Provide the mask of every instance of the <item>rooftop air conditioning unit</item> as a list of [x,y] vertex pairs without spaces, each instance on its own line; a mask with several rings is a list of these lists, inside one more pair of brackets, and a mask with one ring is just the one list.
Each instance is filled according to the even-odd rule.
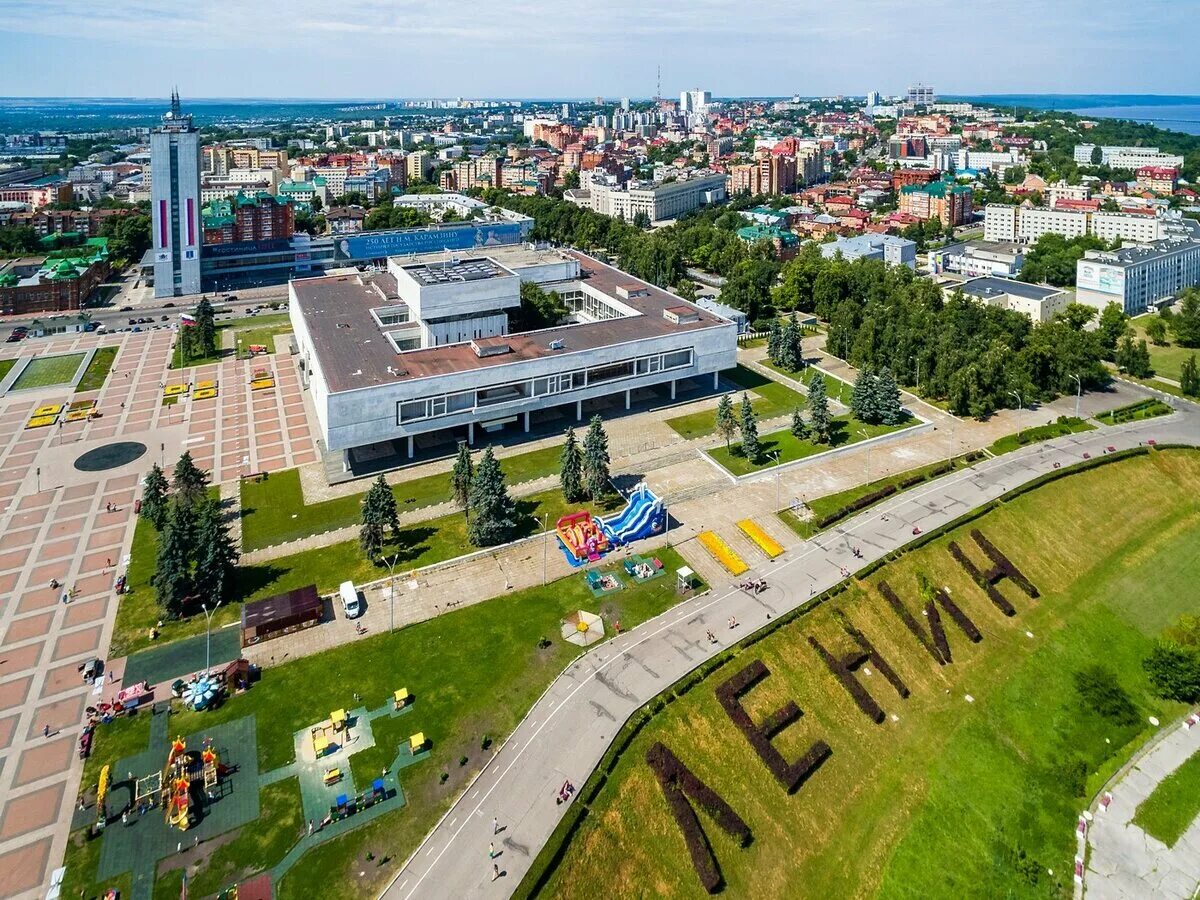
[[564,342],[560,339],[555,339],[549,342],[549,349],[554,350],[560,350],[564,349]]

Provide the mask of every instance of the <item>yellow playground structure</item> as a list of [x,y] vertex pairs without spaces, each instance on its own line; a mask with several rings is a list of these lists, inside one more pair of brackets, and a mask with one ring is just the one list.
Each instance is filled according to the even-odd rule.
[[164,819],[170,825],[185,831],[197,822],[192,795],[192,783],[198,780],[202,782],[206,793],[210,798],[219,781],[219,756],[211,744],[211,739],[206,738],[197,764],[195,757],[187,751],[186,743],[182,737],[177,737],[172,743],[167,762],[161,774],[161,801],[164,808]]

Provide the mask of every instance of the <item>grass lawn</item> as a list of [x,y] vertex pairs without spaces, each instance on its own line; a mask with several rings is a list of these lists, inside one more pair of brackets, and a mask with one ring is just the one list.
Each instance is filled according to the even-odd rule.
[[[790,414],[797,407],[803,408],[806,402],[804,395],[751,369],[739,364],[733,369],[721,374],[736,385],[735,408],[743,391],[751,394],[752,406],[759,420],[767,420]],[[714,433],[716,412],[714,408],[667,419],[666,424],[687,440],[704,437]]]
[[[848,407],[852,385],[828,373],[823,373],[825,378],[828,396]],[[798,381],[807,387],[818,372],[816,368],[810,365],[797,372],[787,370],[765,359],[761,362],[766,367]]]
[[[800,519],[792,509],[779,510],[778,515],[797,535],[806,540],[824,530],[817,527],[816,522],[854,502],[861,497],[889,486],[896,486],[897,492],[875,502],[880,502],[914,486],[937,474],[948,474],[942,471],[948,463],[943,461],[892,475],[836,493],[809,500],[806,504],[812,513],[811,519]],[[950,461],[955,471],[969,465],[963,456]],[[919,480],[905,488],[900,488],[901,483]],[[857,513],[877,504],[873,503],[861,508]]]
[[[485,735],[498,746],[555,676],[583,650],[559,639],[559,621],[578,608],[601,614],[609,624],[618,618],[627,629],[668,609],[678,601],[671,571],[685,563],[675,551],[664,547],[656,553],[668,574],[638,586],[625,578],[625,589],[597,600],[591,597],[581,572],[547,585],[518,591],[389,633],[382,631],[323,653],[267,668],[260,683],[210,713],[180,712],[172,716],[171,733],[190,733],[251,714],[257,718],[259,766],[264,771],[288,764],[294,753],[293,733],[327,717],[329,710],[349,705],[354,691],[370,709],[385,704],[399,685],[407,686],[414,699],[414,710],[403,718],[375,720],[383,746],[352,757],[354,772],[377,773],[390,749],[393,756],[398,733],[380,722],[403,722],[400,738],[421,729],[433,743],[430,758],[403,771],[402,782],[408,805],[306,854],[282,883],[282,897],[312,898],[315,885],[338,884],[346,896],[370,896],[418,843],[446,807],[488,758],[479,751]],[[101,766],[128,753],[129,746],[144,747],[149,716],[137,716],[101,729],[83,784],[92,784]],[[247,832],[270,827],[265,817],[236,839],[237,848],[219,850],[223,873],[247,864],[269,866],[286,841],[287,828],[258,840]],[[94,862],[68,853],[68,871],[94,871]],[[367,850],[393,861],[388,869],[365,861]],[[537,647],[542,636],[552,641],[546,649]],[[470,762],[461,768],[457,760],[465,754]],[[357,876],[360,869],[368,872],[366,883]],[[438,778],[443,770],[449,777],[443,785]],[[603,569],[617,571],[616,561]]]
[[[356,537],[328,546],[311,549],[257,564],[239,566],[235,577],[236,597],[218,609],[213,618],[214,629],[239,620],[241,602],[260,599],[314,583],[322,594],[332,592],[346,579],[360,585],[389,575],[386,563],[375,564],[363,555]],[[157,549],[157,534],[149,524],[139,519],[135,530],[128,576],[129,592],[121,598],[114,630],[112,655],[124,654],[150,646],[149,630],[162,616],[149,581],[154,572]],[[398,540],[386,542],[382,557],[389,559],[398,554],[397,574],[457,557],[477,550],[468,540],[465,517],[458,512],[402,528]],[[541,532],[544,516],[550,528],[561,515],[584,506],[604,515],[624,506],[623,498],[614,493],[596,503],[566,504],[557,488],[515,500],[519,523],[514,537],[526,537]],[[160,644],[205,632],[204,616],[197,615],[183,620],[164,620]]]
[[1022,430],[1018,433],[1007,435],[996,440],[989,449],[992,454],[998,456],[1019,449],[1020,447],[1076,433],[1094,430],[1095,426],[1084,420],[1071,417],[1061,417],[1059,421]]
[[[253,343],[268,344],[274,353],[274,335],[291,332],[289,314],[280,313],[242,318],[216,323],[216,336],[217,350],[213,355],[193,356],[180,363],[177,332],[168,369],[188,368],[217,362],[236,353],[235,349],[222,349],[222,331],[232,331],[235,335],[235,348],[237,336],[241,337],[243,346]],[[252,340],[248,337],[252,334],[258,335]]]
[[734,443],[728,449],[723,446],[707,451],[712,458],[734,475],[743,475],[784,464],[841,446],[852,444],[866,439],[912,427],[916,422],[911,419],[898,425],[866,425],[849,414],[832,418],[829,444],[817,444],[810,440],[801,440],[794,437],[787,428],[761,436],[762,460],[757,466],[741,454],[741,443]]
[[102,347],[96,351],[75,389],[76,393],[97,390],[102,387],[115,360],[118,351],[118,347]]
[[52,386],[70,382],[74,376],[86,354],[82,353],[71,353],[50,356],[34,357],[11,386],[12,391]]
[[1144,325],[1156,316],[1156,315],[1140,316],[1131,320],[1130,324],[1137,333],[1137,338],[1146,340],[1152,366],[1156,374],[1178,382],[1181,378],[1181,368],[1187,358],[1200,352],[1194,348],[1184,348],[1170,341],[1170,334],[1168,330],[1168,344],[1164,346],[1156,345],[1147,338]]
[[[241,828],[232,840],[219,846],[197,867],[188,867],[188,894],[200,898],[213,895],[226,886],[280,863],[305,832],[298,778],[290,777],[262,788],[260,792],[260,815],[258,820]],[[181,896],[182,868],[173,868],[160,873],[155,882],[155,896],[161,899]]]
[[[362,493],[305,505],[298,470],[292,469],[273,474],[264,481],[243,480],[240,485],[244,550],[250,551],[358,523],[361,513]],[[400,512],[444,502],[452,497],[450,473],[445,472],[403,482],[392,487]],[[553,446],[501,459],[501,467],[510,485],[557,473],[561,447]]]
[[[679,897],[704,896],[681,835],[644,756],[660,740],[734,808],[750,827],[754,840],[743,850],[705,815],[699,817],[732,898],[797,896],[828,897],[1028,897],[1068,895],[1071,891],[1076,819],[1086,800],[1149,735],[1148,715],[1169,721],[1185,707],[1155,698],[1141,664],[1160,625],[1161,607],[1200,609],[1195,591],[1175,596],[1176,585],[1200,577],[1200,517],[1193,499],[1200,488],[1200,453],[1164,450],[1075,474],[1013,499],[966,526],[900,558],[746,649],[651,719],[618,759],[541,895],[559,898],[593,897],[599,883],[612,896]],[[789,763],[823,738],[833,755],[791,796],[782,789],[720,707],[713,689],[754,659],[763,659],[772,674],[742,699],[755,723],[792,699],[804,716],[771,740]],[[810,634],[837,655],[854,646],[836,621],[841,614],[861,629],[912,691],[903,701],[871,665],[858,669],[859,681],[886,711],[881,725],[865,717],[805,640]],[[942,614],[953,662],[938,666],[875,589],[885,579],[920,622],[920,578],[945,588],[984,636],[974,645]],[[1032,601],[1007,581],[999,588],[1019,611],[1011,619],[998,611],[945,549],[955,539],[977,561],[982,555],[964,531],[979,528],[1042,592]],[[1137,708],[1134,722],[1121,725],[1085,705],[1075,686],[1075,672],[1098,663],[1106,666]],[[1146,579],[1132,592],[1126,580],[1149,572],[1172,573],[1171,580]]]
[[1133,822],[1149,834],[1172,848],[1200,813],[1200,752],[1196,752],[1154,788],[1150,795],[1137,807]]
[[0,381],[3,380],[15,365],[16,361],[15,359],[2,359],[0,362]]
[[1096,416],[1097,420],[1108,425],[1122,424],[1171,414],[1173,411],[1170,406],[1157,399],[1149,398],[1102,413]]

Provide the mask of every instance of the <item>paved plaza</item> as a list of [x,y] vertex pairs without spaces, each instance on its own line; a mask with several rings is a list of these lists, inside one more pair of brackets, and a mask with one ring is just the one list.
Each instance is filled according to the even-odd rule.
[[[75,395],[67,385],[6,393],[0,402],[0,897],[40,896],[64,853],[82,767],[76,748],[88,705],[100,697],[82,679],[78,668],[94,655],[104,659],[119,602],[112,585],[126,565],[140,478],[155,460],[171,464],[185,448],[219,481],[234,479],[247,472],[313,463],[318,455],[304,413],[299,377],[287,354],[248,361],[231,359],[179,373],[167,371],[174,334],[163,330],[139,333],[69,335],[4,346],[0,358],[86,351],[99,347],[118,347],[114,367],[100,390]],[[101,472],[80,472],[72,465],[77,456],[118,439],[143,443],[147,452],[131,463]],[[98,417],[33,429],[25,427],[38,406],[95,399]],[[164,406],[162,386],[181,379],[217,379],[219,397]],[[275,389],[253,393],[248,385],[252,371],[266,367],[275,376]],[[69,603],[61,602],[64,589],[75,592]]]

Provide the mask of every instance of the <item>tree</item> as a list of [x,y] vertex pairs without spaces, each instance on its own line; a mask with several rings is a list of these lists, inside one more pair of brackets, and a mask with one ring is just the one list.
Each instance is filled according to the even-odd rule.
[[140,516],[152,524],[156,531],[161,532],[167,512],[167,507],[169,496],[169,486],[162,469],[155,462],[145,477],[144,482]]
[[726,441],[726,446],[728,451],[732,439],[738,428],[737,420],[734,413],[733,405],[730,395],[726,394],[718,401],[715,424],[716,430]]
[[535,282],[522,282],[520,289],[521,306],[512,315],[511,331],[515,332],[535,330],[552,327],[559,324],[568,314],[568,308],[559,294],[553,291],[544,291]]
[[176,528],[189,539],[194,535],[195,512],[198,507],[207,497],[208,474],[196,466],[189,451],[185,451],[178,460],[173,471],[173,490],[172,505],[177,507]]
[[1132,336],[1127,335],[1121,339],[1118,346],[1115,361],[1119,370],[1139,378],[1147,378],[1154,374],[1145,340],[1135,341]]
[[1192,703],[1200,699],[1200,654],[1193,648],[1186,647],[1175,641],[1164,639],[1156,642],[1149,656],[1143,660],[1143,667],[1156,691],[1161,697],[1181,702]]
[[196,536],[195,546],[197,551],[194,576],[194,588],[201,601],[213,606],[217,601],[225,599],[239,555],[222,512],[219,501],[209,499],[202,504],[197,513]]
[[185,523],[180,515],[187,515],[177,502],[171,502],[159,538],[155,572],[151,579],[158,603],[170,618],[180,619],[188,613],[187,605],[191,592],[191,579],[190,550],[193,545],[190,532],[190,517]]
[[801,331],[793,311],[782,331],[779,349],[779,356],[778,365],[787,371],[792,372],[798,371],[802,366],[802,356]]
[[817,371],[808,386],[808,406],[810,411],[809,420],[810,428],[817,443],[827,443],[830,438],[830,430],[831,424],[828,403],[827,387],[823,374]]
[[452,470],[451,477],[452,495],[455,503],[463,509],[465,516],[469,522],[470,514],[469,498],[473,476],[473,464],[470,449],[466,442],[459,442],[458,449],[458,454]]
[[1200,375],[1198,371],[1196,354],[1191,354],[1183,363],[1181,367],[1180,382],[1181,390],[1184,395],[1192,397],[1200,396]]
[[880,412],[877,402],[876,377],[869,367],[864,367],[860,369],[853,387],[850,402],[850,410],[857,419],[868,424],[877,424],[880,420]]
[[1102,165],[1103,159],[1103,152],[1100,145],[1094,145],[1091,151],[1089,159],[1092,166],[1098,166]]
[[747,393],[743,393],[740,408],[739,427],[741,434],[741,445],[743,457],[753,464],[758,464],[762,455],[762,448],[758,436],[757,419]]
[[1167,344],[1167,324],[1165,320],[1159,316],[1155,316],[1146,323],[1145,330],[1147,336],[1154,345],[1159,346],[1163,346]]
[[472,481],[470,496],[470,506],[476,514],[468,527],[468,535],[473,544],[480,547],[498,545],[510,539],[516,528],[515,507],[507,492],[503,474],[491,448],[487,447],[484,452],[476,469]]
[[890,368],[884,367],[880,372],[875,381],[875,408],[880,421],[887,426],[899,424],[904,418],[905,413],[901,403],[899,388]]
[[396,500],[395,495],[381,473],[371,487],[377,492],[377,501],[383,523],[390,529],[393,539],[398,538],[400,530]]
[[1200,289],[1192,288],[1182,292],[1179,309],[1172,317],[1171,324],[1177,343],[1184,347],[1191,348],[1200,347]]
[[609,468],[610,461],[607,436],[599,415],[594,415],[589,424],[583,443],[583,481],[588,497],[594,501],[603,496],[607,491],[610,477]]
[[793,411],[791,420],[790,431],[793,436],[799,440],[806,440],[809,436],[809,428],[803,417],[800,407],[796,407]]
[[583,459],[580,447],[573,428],[567,428],[566,438],[560,457],[560,483],[563,496],[566,501],[572,503],[579,501],[584,495],[583,472]]
[[1111,352],[1115,350],[1119,341],[1125,334],[1128,329],[1129,318],[1119,304],[1114,302],[1106,305],[1101,312],[1098,322],[1098,329],[1104,349]]
[[203,297],[197,305],[195,311],[196,322],[195,327],[201,355],[206,356],[212,356],[216,354],[216,330],[214,310],[207,297]]
[[681,298],[690,302],[696,302],[698,296],[696,283],[688,279],[684,279],[678,283],[676,287],[678,294]]
[[384,530],[387,523],[387,503],[381,492],[391,496],[394,504],[394,497],[381,476],[379,480],[373,482],[363,499],[361,510],[361,522],[359,538],[360,547],[368,558],[373,561],[379,559],[384,543]]
[[777,366],[781,366],[782,329],[777,318],[772,318],[770,327],[768,331],[767,344],[767,355],[769,360]]

